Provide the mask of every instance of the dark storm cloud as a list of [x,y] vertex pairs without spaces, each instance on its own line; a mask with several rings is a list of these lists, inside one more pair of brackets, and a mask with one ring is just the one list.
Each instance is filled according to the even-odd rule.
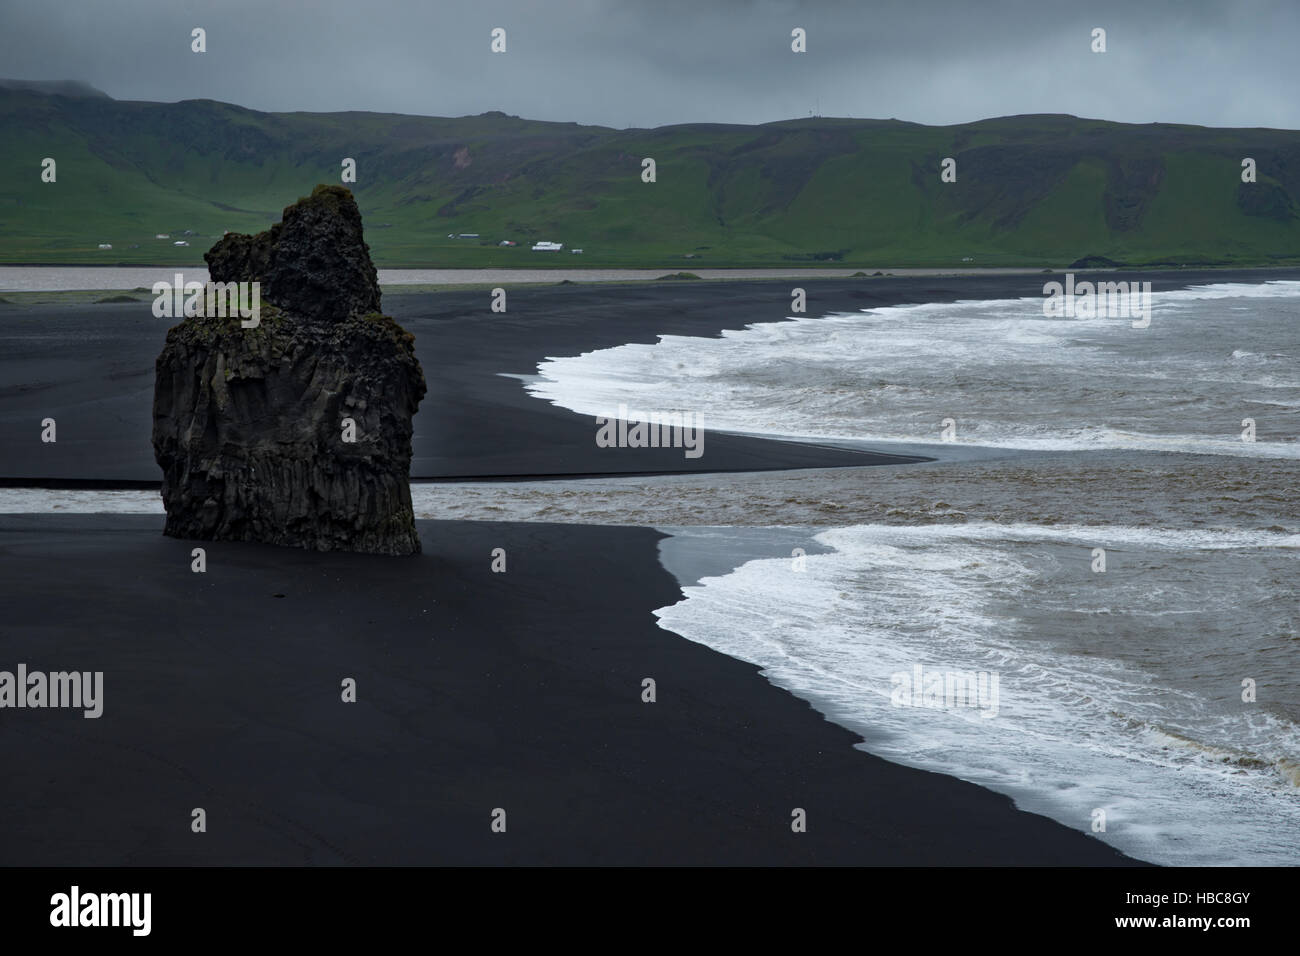
[[[625,127],[692,122],[754,123],[810,115],[897,118],[940,125],[1014,113],[1055,112],[1134,122],[1180,122],[1219,126],[1300,127],[1300,71],[1292,47],[1300,31],[1300,2],[1277,0],[1057,3],[1046,0],[797,2],[786,0],[557,0],[397,2],[393,0],[223,0],[72,0],[7,7],[0,14],[0,75],[28,79],[82,79],[120,99],[211,98],[265,110],[364,110],[458,116],[495,109],[527,117]],[[1106,29],[1108,52],[1095,55],[1089,49],[1092,28]],[[490,30],[507,29],[507,53],[489,52]],[[190,52],[190,30],[206,28],[208,53]],[[791,53],[790,30],[807,29],[808,53]]]

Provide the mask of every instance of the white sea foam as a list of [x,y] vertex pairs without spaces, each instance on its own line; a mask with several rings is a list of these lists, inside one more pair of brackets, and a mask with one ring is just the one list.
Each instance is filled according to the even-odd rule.
[[[1134,331],[1125,318],[1044,318],[1041,298],[930,303],[755,323],[713,338],[665,335],[654,345],[628,345],[542,361],[529,393],[583,415],[599,415],[618,405],[701,410],[716,431],[866,442],[938,442],[945,418],[955,421],[957,443],[1036,450],[1138,449],[1265,457],[1300,458],[1300,370],[1295,361],[1300,303],[1300,281],[1257,284],[1226,283],[1154,294],[1151,328]],[[1244,418],[1257,418],[1256,441],[1242,440]],[[1251,306],[1236,313],[1232,302]]]
[[[1135,661],[1185,655],[1177,636],[1222,619],[1226,602],[1287,601],[1287,577],[1274,579],[1263,596],[1216,593],[1205,581],[1233,580],[1233,561],[1251,562],[1264,552],[1274,562],[1293,562],[1297,535],[1132,528],[969,525],[912,527],[869,525],[827,531],[814,538],[833,552],[807,555],[802,573],[788,557],[749,561],[734,571],[684,588],[684,600],[656,612],[663,628],[761,666],[769,680],[809,701],[830,718],[864,735],[867,750],[898,762],[946,773],[1010,794],[1020,806],[1088,832],[1096,808],[1107,814],[1106,840],[1133,855],[1163,864],[1300,864],[1300,727],[1258,704],[1241,704],[1232,679],[1225,695],[1211,700],[1215,680],[1174,682]],[[938,710],[893,706],[891,677],[919,665],[930,671],[988,672],[1000,675],[999,713],[992,720],[969,708]],[[1107,575],[1090,571],[1091,548],[1101,541],[1118,553]],[[1249,652],[1229,675],[1259,670]]]

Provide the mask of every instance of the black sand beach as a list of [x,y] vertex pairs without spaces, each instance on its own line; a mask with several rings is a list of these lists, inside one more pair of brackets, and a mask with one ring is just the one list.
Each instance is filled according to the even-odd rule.
[[[259,545],[206,543],[207,572],[190,572],[192,543],[164,538],[157,517],[0,516],[0,557],[5,583],[0,668],[103,670],[103,717],[91,720],[71,710],[0,711],[0,756],[7,770],[0,865],[377,864],[648,864],[1119,865],[1133,862],[1088,835],[1014,809],[1009,799],[948,777],[893,765],[853,749],[855,737],[756,675],[754,667],[661,631],[649,611],[679,598],[675,581],[656,563],[657,532],[641,529],[502,523],[419,522],[425,553],[410,560],[314,553]],[[491,550],[506,548],[507,573],[490,571]],[[341,702],[341,681],[357,680],[357,702]],[[807,811],[807,833],[791,832],[791,811]],[[207,833],[191,833],[191,811],[207,813]],[[657,702],[640,700],[645,677],[657,681]],[[506,810],[506,833],[489,828],[495,808]]]
[[[656,560],[658,533],[646,528],[420,521],[424,555],[397,559],[166,539],[156,516],[0,515],[0,566],[5,582],[0,668],[104,670],[104,717],[90,721],[71,711],[0,710],[0,755],[11,769],[0,862],[7,865],[330,864],[653,864],[1120,865],[1134,862],[1084,832],[1015,809],[1007,798],[945,776],[897,766],[853,749],[858,739],[738,661],[658,629],[651,611],[679,600],[678,585]],[[677,334],[709,335],[787,314],[790,282],[518,288],[505,315],[489,313],[486,291],[388,295],[385,309],[413,332],[431,390],[416,421],[416,478],[509,477],[794,468],[897,462],[899,458],[711,433],[705,455],[596,448],[592,421],[531,398],[513,375],[531,375],[540,359]],[[8,484],[158,481],[149,440],[154,361],[167,327],[142,305],[7,308],[0,323],[0,475]],[[811,314],[910,302],[1036,296],[1046,276],[805,281]],[[1179,272],[1149,275],[1157,290],[1201,282],[1295,278],[1295,273]],[[58,420],[58,443],[39,442],[40,420]],[[206,547],[208,571],[191,573],[191,548]],[[207,811],[208,833],[190,832],[191,810]],[[506,548],[508,572],[491,573],[491,551]],[[341,680],[356,678],[358,702],[341,702]],[[791,832],[791,810],[807,810],[807,833]],[[507,833],[491,832],[493,808],[507,810]],[[641,702],[644,677],[657,681],[658,702]]]
[[[681,449],[597,448],[595,422],[529,396],[515,375],[533,375],[539,360],[630,343],[653,343],[660,334],[708,336],[789,315],[791,286],[806,288],[810,315],[907,303],[1040,296],[1047,276],[1038,274],[743,282],[666,282],[636,285],[568,285],[509,289],[507,313],[492,314],[487,290],[385,295],[385,309],[413,334],[430,390],[415,420],[413,478],[530,477],[844,466],[906,461],[898,457],[708,433],[703,457],[688,460]],[[150,442],[154,364],[171,320],[153,318],[148,302],[132,305],[5,307],[0,316],[0,481],[11,485],[72,484],[89,480],[120,486],[160,481]],[[1151,280],[1156,291],[1202,282],[1257,281],[1300,277],[1297,270],[1117,272],[1115,280]],[[58,443],[40,442],[42,419],[57,421]]]

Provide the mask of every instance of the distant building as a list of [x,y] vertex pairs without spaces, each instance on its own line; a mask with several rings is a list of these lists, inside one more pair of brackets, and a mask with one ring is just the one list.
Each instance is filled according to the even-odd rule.
[[563,244],[558,242],[540,241],[531,246],[532,251],[559,251],[563,248]]

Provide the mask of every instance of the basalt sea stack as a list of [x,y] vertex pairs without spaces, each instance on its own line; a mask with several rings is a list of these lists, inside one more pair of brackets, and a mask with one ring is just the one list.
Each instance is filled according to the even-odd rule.
[[239,316],[189,316],[170,330],[156,364],[153,446],[164,475],[162,493],[167,515],[164,534],[191,539],[255,541],[324,551],[337,550],[403,555],[420,551],[409,489],[412,419],[427,388],[409,333],[380,312],[380,289],[362,232],[361,215],[349,190],[336,186],[322,186],[284,211],[282,221],[257,236],[227,234],[205,254],[212,282],[260,282],[260,323],[245,329]]

